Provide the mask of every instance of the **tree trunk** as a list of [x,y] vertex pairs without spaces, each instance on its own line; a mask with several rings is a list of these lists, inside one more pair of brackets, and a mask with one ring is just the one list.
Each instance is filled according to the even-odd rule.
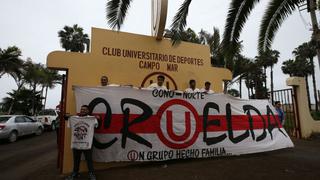
[[311,106],[310,97],[309,87],[308,80],[308,76],[305,76],[306,86],[307,93],[308,103],[309,110],[311,110]]
[[320,70],[320,35],[317,19],[315,11],[316,9],[316,5],[315,1],[311,0],[308,0],[310,5],[310,13],[312,25],[313,29],[312,40],[316,41],[317,47],[317,53],[319,68]]
[[271,77],[270,86],[270,95],[271,97],[270,96],[272,104],[274,104],[273,89],[274,91],[273,82],[273,64],[270,68],[270,79]]
[[47,98],[48,86],[46,86],[46,89],[44,101],[44,105],[43,109],[45,109]]
[[14,104],[15,100],[15,96],[11,103],[8,111],[8,115],[12,115],[11,114]]
[[86,52],[89,53],[90,49],[90,39],[87,39],[86,43],[85,41],[86,47]]
[[36,92],[36,83],[34,83],[33,88],[33,92],[32,105],[32,114],[34,117],[35,113],[35,102],[36,94],[35,96]]
[[[41,88],[41,93],[40,93],[43,98],[44,87],[46,86],[42,85]],[[41,99],[41,101],[42,106],[44,103],[42,103],[42,102],[46,100]],[[45,106],[43,106],[43,107],[44,107]]]
[[267,79],[266,71],[266,67],[264,67],[264,86],[267,90],[267,82],[266,77]]
[[317,111],[319,110],[318,107],[317,91],[316,86],[315,73],[314,69],[314,65],[313,58],[310,58],[310,61],[312,65],[312,74],[313,88],[315,103],[315,110]]
[[241,99],[242,97],[242,78],[240,74],[239,83],[239,95]]
[[[13,100],[10,105],[8,112],[9,116],[12,112],[12,110],[16,99],[14,95]],[[23,85],[23,83],[19,84],[17,84],[18,88],[17,89],[17,94],[19,92]]]

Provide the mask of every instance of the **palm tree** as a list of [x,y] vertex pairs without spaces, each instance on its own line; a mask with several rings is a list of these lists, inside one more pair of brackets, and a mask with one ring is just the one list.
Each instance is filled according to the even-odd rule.
[[245,81],[245,84],[248,90],[248,96],[250,100],[252,98],[254,94],[253,89],[255,88],[254,75],[251,70],[253,70],[255,68],[254,63],[253,61],[250,61],[247,67],[248,69],[246,71],[243,75],[244,76],[242,76]]
[[[316,4],[311,0],[271,0],[264,14],[260,28],[258,47],[260,54],[270,48],[275,35],[284,20],[296,10],[298,6],[307,1],[310,6],[310,12],[315,34],[316,36],[317,34],[318,27],[314,11]],[[238,43],[241,32],[246,21],[252,10],[259,1],[260,0],[232,0],[230,4],[224,32],[223,43],[223,48],[224,54],[229,56],[228,59],[232,61],[233,57],[236,53],[237,49],[236,46]],[[126,16],[129,7],[132,0],[109,0],[107,4],[107,19],[110,26],[114,29],[120,30]],[[181,39],[181,34],[186,26],[186,20],[192,0],[184,0],[173,19],[171,26],[172,37],[173,41]]]
[[58,36],[60,39],[61,46],[67,51],[75,52],[79,52],[83,53],[85,49],[85,44],[87,47],[87,52],[89,48],[89,43],[90,41],[88,37],[88,35],[83,33],[83,28],[80,27],[76,24],[71,27],[69,26],[64,26],[63,30],[62,30],[58,32]]
[[280,52],[276,50],[271,50],[271,55],[272,59],[271,57],[270,72],[270,80],[271,78],[270,82],[271,96],[271,101],[273,104],[274,100],[273,94],[274,88],[273,72],[273,67],[276,63],[277,65],[278,60],[280,56]]
[[[277,63],[279,58],[280,52],[276,50],[272,50],[268,49],[267,50],[262,52],[259,56],[256,56],[257,63],[259,63],[264,69],[264,73],[266,77],[266,68],[270,67],[270,82],[271,100],[273,104],[273,89],[274,91],[273,84],[273,65]],[[265,79],[265,87],[267,87],[266,82],[266,78]]]
[[[43,83],[45,78],[45,74],[43,65],[39,63],[37,64],[33,63],[31,59],[29,57],[25,64],[25,67],[26,73],[24,77],[26,82],[30,85],[30,87],[32,90],[33,94],[36,94],[37,87]],[[32,104],[32,114],[35,114],[36,110],[35,105],[35,101],[33,101]],[[41,94],[42,96],[42,91]]]
[[[114,29],[120,30],[121,27],[125,19],[128,10],[132,1],[130,0],[109,0],[107,3],[107,7],[106,9],[107,13],[106,17],[111,28]],[[173,40],[173,44],[183,39],[183,34],[185,31],[186,24],[186,19],[189,11],[189,7],[192,1],[193,0],[184,0],[173,19],[170,30],[171,34],[171,39]],[[236,42],[228,43],[228,50],[223,49],[227,46],[219,46],[219,51],[223,54],[222,58],[217,59],[222,61],[217,64],[225,64],[226,67],[232,71],[233,65],[234,56],[241,52],[242,47],[241,45],[241,41],[238,41],[238,37]],[[227,45],[226,43],[223,44]],[[234,0],[236,2],[238,1]]]
[[199,44],[201,43],[199,38],[197,34],[190,28],[188,28],[188,29],[182,32],[181,35],[181,40],[183,41],[195,43]]
[[5,74],[7,73],[15,79],[19,78],[19,77],[21,73],[21,69],[23,62],[20,58],[21,54],[21,50],[17,47],[16,46],[12,46],[2,50],[0,47],[0,78]]
[[[266,60],[269,59],[268,55],[264,52],[263,51],[262,55],[258,56],[255,57],[255,61],[258,65],[259,66],[263,67],[263,74],[266,78],[266,70],[269,64],[270,63]],[[264,81],[264,85],[265,87],[267,86],[266,79],[265,77]]]
[[294,76],[295,71],[296,73],[294,65],[294,60],[292,59],[288,59],[290,60],[287,60],[282,63],[282,67],[281,68],[284,74],[288,74],[290,77]]
[[[277,31],[285,19],[297,9],[298,5],[306,0],[271,0],[264,14],[260,27],[258,46],[259,52],[261,53],[269,49],[271,45],[275,35]],[[230,4],[228,15],[226,22],[223,41],[225,51],[231,51],[233,44],[239,41],[240,34],[247,19],[252,10],[259,1],[260,0],[232,0]]]
[[45,88],[45,94],[44,99],[43,108],[45,108],[47,100],[47,93],[49,88],[51,89],[55,87],[56,84],[61,84],[62,77],[59,73],[58,75],[58,71],[49,69],[48,68],[44,68],[44,78],[42,84],[42,89]]
[[263,87],[263,82],[264,82],[266,77],[263,73],[263,69],[262,68],[259,64],[255,63],[253,63],[251,69],[251,78],[253,78],[253,82],[255,83],[255,98],[258,99],[263,99],[267,98],[267,89],[264,85]]
[[308,59],[300,57],[296,57],[296,59],[294,60],[290,59],[286,61],[284,61],[282,66],[281,68],[284,74],[289,74],[289,76],[293,76],[304,77],[305,79],[306,86],[308,99],[308,106],[311,111],[310,95],[309,91],[308,76],[308,75],[312,73],[312,69],[313,67],[311,63],[306,60]]
[[[25,69],[24,71],[23,66],[20,71],[14,78],[15,81],[17,86],[17,90],[15,91],[19,92],[23,87],[25,83],[24,74],[25,76]],[[8,110],[8,114],[11,114],[12,112],[13,106],[14,108],[14,104],[16,101],[15,96],[11,96],[13,97],[13,101],[12,99],[10,107]],[[13,95],[15,95],[14,93]]]
[[309,59],[310,63],[312,66],[312,70],[311,74],[313,83],[313,88],[315,103],[316,111],[318,111],[318,100],[317,95],[316,82],[315,78],[314,63],[313,58],[317,55],[316,48],[311,42],[307,42],[309,43],[304,43],[295,49],[292,53],[297,57],[306,58],[304,59]]
[[131,0],[109,0],[107,3],[107,9],[106,7],[107,13],[107,17],[106,15],[109,24],[113,29],[117,28],[119,31],[123,23],[126,16],[127,11],[130,6]]
[[221,46],[220,35],[219,29],[214,27],[213,30],[213,34],[210,33],[206,31],[202,30],[199,32],[199,36],[201,44],[203,44],[208,45],[210,49],[211,59],[211,65],[214,66],[219,67],[223,67],[225,64],[224,58],[222,52]]
[[[251,94],[249,90],[249,98],[262,99],[267,98],[267,89],[263,86],[264,78],[265,80],[265,75],[263,74],[263,70],[260,64],[255,61],[249,61],[245,68],[245,72],[242,77],[246,80],[245,81],[247,88],[251,90]],[[256,91],[254,92],[253,93],[253,88]]]
[[[214,33],[212,34],[204,30],[202,30],[197,34],[190,28],[189,28],[181,33],[181,40],[183,41],[195,43],[200,44],[208,45],[210,49],[211,59],[211,65],[214,66],[220,67],[224,65],[224,58],[221,51],[221,46],[219,30],[218,29],[214,27],[214,29],[213,27]],[[166,29],[165,32],[165,37],[171,37],[173,33],[172,34],[171,30]]]
[[[2,111],[4,112],[8,112],[10,108],[12,108],[12,112],[16,114],[19,114],[32,115],[33,109],[33,105],[36,110],[41,110],[42,106],[41,101],[42,98],[40,92],[36,91],[35,93],[31,90],[27,89],[23,87],[19,91],[17,90],[13,90],[12,92],[6,93],[10,96],[3,98],[3,99],[1,103]],[[11,102],[15,101],[14,105],[15,106],[11,107],[13,103]]]
[[249,69],[250,67],[251,61],[250,59],[245,57],[242,55],[237,55],[234,61],[234,65],[233,78],[239,77],[239,95],[241,99],[242,97],[242,81],[247,75],[251,70]]
[[[14,46],[11,46],[4,50],[0,49],[0,78],[6,73],[10,75],[15,81],[17,85],[17,91],[18,91],[23,87],[24,83],[23,75],[24,71],[23,66],[24,68],[23,61],[20,57],[21,57],[21,51],[18,47]],[[11,104],[8,110],[8,114],[11,114],[12,109],[15,102],[15,99],[13,95],[13,101],[11,101]]]

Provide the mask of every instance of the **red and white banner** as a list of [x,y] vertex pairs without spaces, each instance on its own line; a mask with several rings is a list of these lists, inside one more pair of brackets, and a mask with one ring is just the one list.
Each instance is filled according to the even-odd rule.
[[77,110],[79,112],[81,105],[87,104],[94,115],[100,116],[98,129],[95,131],[93,160],[97,162],[126,161],[160,161],[173,159],[200,158],[246,154],[268,151],[290,147],[293,147],[293,143],[281,125],[275,110],[267,100],[244,100],[223,94],[188,93],[160,90],[142,90],[125,87],[110,87],[102,88],[74,87]]

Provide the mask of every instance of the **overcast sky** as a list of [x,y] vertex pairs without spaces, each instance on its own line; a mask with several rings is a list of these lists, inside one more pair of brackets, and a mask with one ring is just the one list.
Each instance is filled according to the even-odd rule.
[[[83,31],[91,36],[91,27],[105,28],[109,29],[105,16],[106,0],[97,0],[93,1],[89,0],[31,0],[27,1],[15,0],[1,0],[0,7],[0,48],[4,49],[14,45],[18,46],[22,51],[24,60],[29,57],[35,62],[39,62],[45,64],[48,53],[55,50],[62,50],[56,33],[66,25],[70,26],[77,24],[85,29]],[[285,80],[288,76],[282,74],[281,65],[283,61],[292,58],[292,50],[302,43],[310,40],[311,33],[310,18],[305,11],[300,13],[296,12],[285,21],[276,35],[274,42],[272,47],[281,53],[279,63],[274,67],[275,89],[280,89],[287,88],[285,84]],[[222,35],[230,1],[224,0],[194,0],[191,4],[187,21],[187,26],[198,32],[203,29],[209,32],[213,32],[213,27],[219,28]],[[134,0],[132,4],[124,24],[121,31],[147,35],[151,34],[151,0]],[[240,38],[243,42],[244,47],[243,54],[248,57],[255,57],[257,54],[257,42],[260,22],[265,9],[269,0],[262,0],[255,8],[249,17]],[[16,88],[15,83],[11,77],[6,75],[0,79],[0,99],[6,96],[6,93]],[[184,0],[169,0],[167,24],[168,29],[170,25],[173,17]],[[59,86],[49,91],[48,98],[47,107],[53,108],[59,103],[61,86]],[[316,64],[316,75],[319,77],[319,68],[317,59],[315,59]],[[317,83],[319,90],[320,78],[318,78]]]

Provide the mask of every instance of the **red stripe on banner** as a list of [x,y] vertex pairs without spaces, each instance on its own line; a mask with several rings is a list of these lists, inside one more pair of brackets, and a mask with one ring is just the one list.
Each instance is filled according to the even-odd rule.
[[[104,120],[105,114],[99,114],[95,113],[94,116],[99,117],[98,119],[100,127],[94,132],[103,134],[106,133],[116,134],[120,133],[123,126],[123,122],[124,114],[113,114],[112,117],[111,122],[109,127],[104,127]],[[160,124],[159,119],[156,115],[152,115],[150,118],[142,122],[140,122],[129,127],[129,131],[136,133],[144,133],[153,134],[158,132],[160,128]],[[223,131],[227,131],[228,127],[227,120],[225,115],[208,115],[208,121],[215,121],[214,125],[208,125],[207,130],[209,132]],[[181,135],[177,135],[173,132],[174,126],[172,118],[170,121],[170,116],[172,117],[172,114],[166,114],[167,120],[166,119],[167,126],[166,128],[169,134],[170,132],[170,137],[174,139],[185,139],[184,134],[188,134],[188,132],[191,128],[190,119],[190,114],[185,114],[186,118],[184,124],[186,129],[185,133]],[[250,128],[249,119],[247,115],[232,115],[232,130],[247,130]],[[268,115],[262,115],[265,121],[265,126],[260,116],[256,115],[252,115],[253,129],[260,129],[267,128],[269,124],[268,123]],[[280,127],[282,127],[277,115],[275,115],[276,119],[270,116],[270,121],[273,125],[277,121]],[[129,123],[140,115],[134,114],[129,115]],[[203,126],[203,116],[199,116],[200,121],[198,122],[201,128]],[[204,132],[202,128],[200,132]]]

